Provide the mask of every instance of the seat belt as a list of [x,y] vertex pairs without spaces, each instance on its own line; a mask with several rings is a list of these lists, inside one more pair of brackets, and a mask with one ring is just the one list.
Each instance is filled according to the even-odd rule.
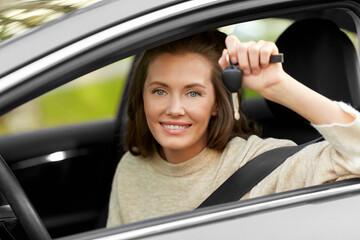
[[200,208],[225,203],[231,202],[239,200],[256,185],[284,162],[288,158],[310,144],[323,140],[323,137],[321,137],[301,145],[276,148],[265,152],[259,155],[248,162],[244,166],[240,168],[221,185],[202,203],[197,207]]

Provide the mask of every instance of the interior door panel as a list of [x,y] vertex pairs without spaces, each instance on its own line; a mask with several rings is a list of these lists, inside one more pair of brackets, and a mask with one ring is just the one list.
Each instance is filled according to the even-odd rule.
[[0,152],[14,172],[49,231],[52,237],[88,230],[104,226],[107,212],[106,206],[108,199],[114,170],[118,160],[114,158],[114,120],[74,125],[0,137]]

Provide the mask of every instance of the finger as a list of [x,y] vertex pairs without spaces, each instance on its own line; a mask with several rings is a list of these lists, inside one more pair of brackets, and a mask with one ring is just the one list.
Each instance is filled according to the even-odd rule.
[[236,64],[238,63],[237,55],[237,51],[238,47],[237,47],[240,42],[237,38],[237,37],[233,35],[229,35],[225,40],[226,48],[228,52],[231,63]]
[[256,43],[253,41],[249,41],[251,42],[240,43],[238,47],[238,57],[239,65],[240,69],[244,72],[245,75],[247,75],[251,74],[251,70],[249,56],[249,52],[248,52],[250,47]]
[[279,54],[279,51],[275,43],[271,42],[264,42],[264,44],[260,51],[260,61],[261,67],[265,68],[266,67],[269,65],[271,55],[275,54]]
[[222,53],[222,55],[219,59],[218,62],[220,66],[223,70],[228,66],[228,61],[227,63],[226,57],[228,54],[228,52],[225,48]]
[[248,51],[250,67],[251,71],[252,74],[257,75],[260,71],[260,53],[262,49],[265,42],[261,40],[261,41],[258,42],[250,46]]

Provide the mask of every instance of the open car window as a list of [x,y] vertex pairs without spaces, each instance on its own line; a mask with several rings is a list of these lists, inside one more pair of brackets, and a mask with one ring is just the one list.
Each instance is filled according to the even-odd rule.
[[[121,97],[122,90],[130,69],[133,58],[126,58],[108,66],[85,75],[61,87],[25,104],[18,108],[0,117],[0,135],[4,135],[31,131],[40,129],[73,124],[111,118],[115,117]],[[242,41],[256,41],[260,40],[275,41],[280,34],[295,21],[288,19],[281,19],[269,18],[271,19],[257,20],[218,28],[227,34],[234,34]],[[245,90],[245,98],[250,98],[259,97],[258,94],[249,90]]]

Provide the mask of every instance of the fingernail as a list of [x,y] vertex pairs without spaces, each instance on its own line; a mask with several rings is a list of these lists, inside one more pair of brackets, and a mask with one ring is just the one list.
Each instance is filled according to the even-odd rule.
[[244,74],[247,75],[251,74],[250,73],[250,71],[248,70],[244,70]]
[[257,71],[253,71],[254,76],[255,75],[258,75],[259,72]]

